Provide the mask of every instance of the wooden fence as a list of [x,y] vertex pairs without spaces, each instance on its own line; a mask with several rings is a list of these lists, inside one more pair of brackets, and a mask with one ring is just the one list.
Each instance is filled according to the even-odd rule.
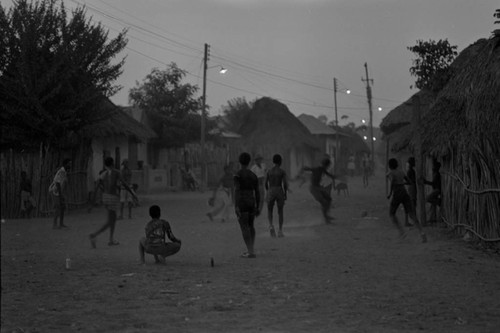
[[64,151],[41,145],[38,150],[26,150],[18,151],[11,149],[0,152],[0,162],[1,212],[2,218],[16,218],[20,216],[20,195],[21,172],[25,171],[32,185],[32,194],[36,204],[31,216],[45,216],[53,212],[52,201],[48,193],[48,189],[56,172],[61,166],[64,159],[69,157],[72,161],[72,169],[68,173],[68,183],[65,189],[68,208],[79,207],[87,204],[88,199],[87,168],[90,155],[90,145],[82,143],[78,148]]

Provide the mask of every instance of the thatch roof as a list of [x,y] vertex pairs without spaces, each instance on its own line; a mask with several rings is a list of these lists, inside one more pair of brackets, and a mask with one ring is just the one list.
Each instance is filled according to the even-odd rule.
[[340,136],[345,136],[347,135],[330,127],[317,118],[313,116],[305,114],[300,114],[297,118],[304,124],[311,134],[316,135],[329,135],[333,136],[337,134]]
[[103,120],[86,127],[82,131],[86,137],[105,137],[117,135],[121,135],[134,138],[135,140],[143,142],[157,136],[153,130],[136,120],[119,107],[108,101],[103,107],[102,111],[103,115]]
[[427,151],[437,155],[444,155],[448,153],[451,146],[467,146],[484,140],[489,142],[494,146],[500,146],[500,32],[487,39],[481,39],[462,51],[452,65],[453,72],[449,81],[439,93],[429,113],[422,118],[422,133],[425,147],[428,147]]
[[280,102],[268,97],[263,97],[255,102],[251,111],[247,116],[246,120],[238,131],[241,135],[244,143],[250,146],[255,147],[272,144],[286,148],[299,147],[308,147],[314,149],[319,149],[319,142],[300,121],[288,110],[287,106]]
[[414,129],[412,125],[414,114],[413,97],[416,96],[420,99],[420,109],[421,115],[427,114],[436,96],[432,92],[420,90],[406,101],[389,112],[383,119],[380,125],[385,140],[389,140],[392,151],[399,151],[412,146],[412,141],[414,133]]

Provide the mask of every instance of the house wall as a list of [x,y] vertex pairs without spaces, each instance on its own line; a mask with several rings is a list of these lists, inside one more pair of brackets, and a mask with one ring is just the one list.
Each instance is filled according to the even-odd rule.
[[[95,138],[92,142],[92,176],[94,180],[98,178],[99,172],[104,168],[104,157],[111,156],[115,161],[115,165],[116,163],[120,164],[123,159],[128,159],[128,140],[125,136],[115,137]],[[119,157],[120,161],[117,161],[117,147],[119,150]]]

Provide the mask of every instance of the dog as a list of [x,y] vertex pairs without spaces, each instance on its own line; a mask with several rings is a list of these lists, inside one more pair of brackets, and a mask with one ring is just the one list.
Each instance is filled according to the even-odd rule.
[[342,190],[345,196],[349,196],[349,192],[347,183],[341,182],[337,183],[339,184],[334,185],[334,188],[337,192],[339,196],[341,192]]

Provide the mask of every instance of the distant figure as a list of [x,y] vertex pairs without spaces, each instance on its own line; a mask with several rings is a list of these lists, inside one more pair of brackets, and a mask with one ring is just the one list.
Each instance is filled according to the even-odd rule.
[[369,156],[370,155],[365,154],[362,160],[363,180],[363,185],[365,188],[368,187],[369,181],[369,177],[371,173],[371,160]]
[[269,226],[271,237],[276,237],[276,233],[273,224],[273,212],[274,204],[277,204],[279,223],[278,237],[284,237],[283,231],[284,215],[283,210],[285,202],[287,198],[288,184],[287,176],[285,171],[281,169],[282,159],[281,155],[277,154],[273,156],[274,166],[267,173],[265,183],[265,187],[267,191],[267,202]]
[[266,174],[267,172],[266,165],[261,161],[263,161],[263,157],[259,154],[257,154],[255,158],[255,164],[251,167],[251,171],[257,176],[259,184],[260,197],[259,206],[259,211],[263,210],[263,206],[265,195],[265,188],[264,183],[266,178]]
[[[169,222],[160,218],[161,216],[161,210],[159,206],[154,205],[149,208],[149,213],[152,220],[146,224],[145,231],[146,237],[142,238],[139,243],[140,264],[145,264],[145,253],[152,254],[157,264],[164,262],[166,257],[177,253],[181,247],[181,240],[175,237],[171,229]],[[171,241],[173,242],[166,242],[166,237]],[[162,262],[160,259],[162,256]]]
[[438,161],[434,160],[432,170],[432,181],[428,181],[424,179],[424,184],[432,186],[432,192],[427,196],[426,201],[431,204],[431,211],[430,217],[428,223],[433,223],[437,222],[437,206],[441,206],[441,180],[440,169],[441,165]]
[[235,211],[248,252],[242,254],[241,257],[246,258],[255,258],[256,256],[254,251],[255,235],[254,218],[260,214],[259,208],[260,196],[259,185],[257,177],[253,172],[248,169],[251,158],[249,154],[245,152],[239,155],[240,170],[236,174],[234,178],[235,192]]
[[213,207],[211,211],[207,213],[208,218],[212,221],[219,213],[221,216],[221,221],[224,222],[229,219],[230,209],[233,200],[234,184],[234,175],[231,167],[227,165],[224,168],[224,173],[219,182],[217,186],[214,190],[212,196],[209,200],[210,206]]
[[186,186],[188,190],[194,191],[199,188],[199,182],[198,182],[194,173],[189,165],[186,165],[186,168],[184,172],[183,170],[183,177],[185,185]]
[[131,194],[133,199],[137,202],[137,197],[129,186],[122,179],[120,171],[114,168],[114,161],[112,157],[107,157],[104,162],[105,171],[100,174],[99,179],[102,185],[103,191],[103,204],[105,205],[107,212],[107,216],[106,223],[99,229],[95,232],[90,234],[89,237],[92,248],[96,248],[96,240],[97,236],[109,228],[110,229],[108,246],[120,245],[114,238],[114,234],[117,217],[117,211],[120,206],[120,199],[119,195],[120,191],[120,185],[123,185],[127,191]]
[[[334,181],[330,177],[323,173],[320,184],[325,188],[325,191],[331,194],[332,193],[332,189],[336,187],[335,186]],[[327,171],[331,173],[332,173],[333,168],[331,164]],[[327,154],[325,154],[324,158],[329,159],[330,159],[330,156]]]
[[21,172],[20,195],[20,214],[22,219],[26,217],[30,219],[32,210],[36,207],[35,201],[32,195],[32,185],[31,180],[27,178],[27,175],[25,171]]
[[354,177],[355,171],[355,159],[354,155],[351,155],[349,158],[347,166],[348,172],[351,177]]
[[[57,171],[52,183],[49,187],[49,193],[51,194],[54,206],[54,212],[53,229],[64,229],[69,227],[64,224],[64,213],[66,209],[66,201],[64,196],[64,192],[67,181],[67,172],[71,169],[72,161],[69,159],[65,159],[61,168]],[[59,226],[57,222],[59,217]]]
[[[417,199],[417,187],[416,180],[415,163],[415,159],[414,157],[410,157],[407,162],[407,174],[406,174],[408,182],[408,193],[415,211],[416,213]],[[408,219],[408,214],[405,214],[405,225],[408,226],[412,226]]]
[[321,179],[323,175],[327,175],[334,181],[336,177],[332,174],[327,171],[331,163],[330,159],[324,158],[322,161],[320,166],[312,168],[310,167],[302,167],[301,174],[305,171],[311,171],[312,173],[311,178],[310,191],[312,195],[320,204],[323,217],[326,224],[331,224],[334,218],[329,215],[329,212],[332,200],[331,194],[321,185]]
[[390,192],[387,198],[390,199],[392,197],[390,204],[390,218],[398,229],[402,239],[406,237],[406,232],[400,224],[396,214],[398,208],[400,204],[403,204],[405,211],[415,223],[420,232],[423,243],[427,242],[427,238],[417,217],[409,195],[406,190],[405,186],[408,182],[407,178],[404,172],[398,168],[398,161],[392,157],[388,163],[390,171],[388,172],[387,176],[390,181]]
[[117,220],[123,219],[123,212],[125,204],[127,202],[128,210],[128,218],[131,219],[132,215],[133,199],[131,193],[127,191],[124,185],[125,183],[130,189],[132,186],[131,182],[132,178],[132,172],[129,168],[127,159],[122,162],[121,176],[122,180],[122,184],[120,188],[120,215]]

